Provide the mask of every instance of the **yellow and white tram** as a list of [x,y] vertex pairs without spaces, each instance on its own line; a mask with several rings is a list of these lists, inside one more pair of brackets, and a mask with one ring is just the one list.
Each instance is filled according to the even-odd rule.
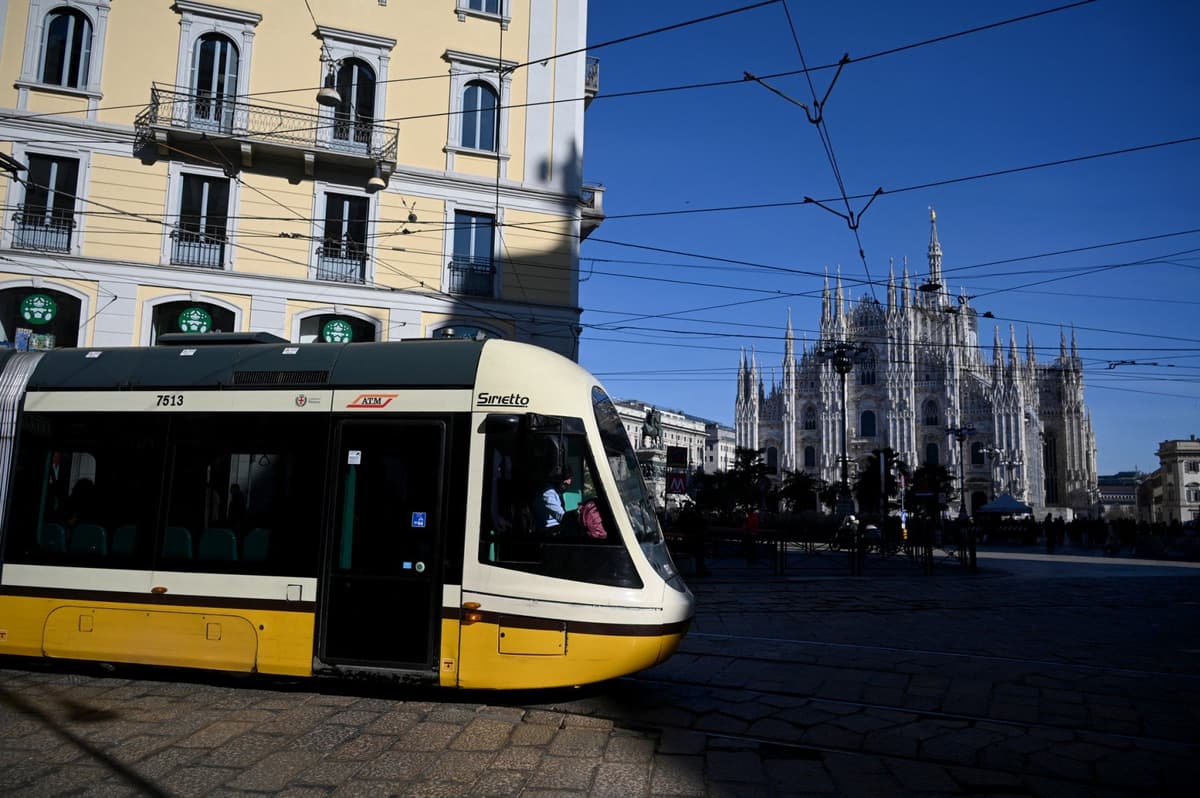
[[[576,364],[540,348],[504,341],[425,340],[384,343],[295,345],[272,336],[167,336],[159,347],[0,352],[0,654],[298,675],[365,673],[448,687],[502,689],[580,685],[634,672],[664,660],[676,649],[692,617],[693,598],[672,564],[634,455],[615,408],[596,380]],[[538,504],[553,478],[565,516],[548,529]]]

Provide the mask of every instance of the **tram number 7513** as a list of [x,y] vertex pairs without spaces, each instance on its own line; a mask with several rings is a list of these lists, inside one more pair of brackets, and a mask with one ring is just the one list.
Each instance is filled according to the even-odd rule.
[[156,398],[156,407],[179,407],[184,405],[184,396],[181,394],[159,394]]

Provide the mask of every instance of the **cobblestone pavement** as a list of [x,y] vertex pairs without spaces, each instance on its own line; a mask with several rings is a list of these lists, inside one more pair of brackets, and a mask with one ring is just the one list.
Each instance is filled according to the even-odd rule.
[[562,796],[933,795],[1192,795],[1200,767],[1200,570],[1138,567],[1116,560],[1070,561],[982,559],[978,574],[942,567],[930,578],[896,564],[868,568],[868,577],[849,578],[810,558],[798,561],[781,576],[728,559],[710,563],[712,575],[690,580],[700,602],[696,622],[678,655],[653,670],[601,686],[551,693],[465,695],[362,684],[236,680],[163,671],[46,668],[40,663],[0,659],[0,766],[8,795]]

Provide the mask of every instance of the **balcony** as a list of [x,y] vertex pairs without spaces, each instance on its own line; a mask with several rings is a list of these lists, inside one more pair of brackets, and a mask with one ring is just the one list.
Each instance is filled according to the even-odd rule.
[[327,241],[316,250],[317,259],[316,280],[361,284],[365,283],[367,258],[365,244],[348,239]]
[[585,69],[585,90],[584,99],[586,108],[599,92],[599,59],[595,57],[587,57]]
[[224,265],[224,239],[215,236],[176,230],[171,233],[172,242],[171,261],[173,265],[195,266],[204,268],[221,269]]
[[455,255],[449,264],[448,277],[448,292],[452,294],[489,297],[494,295],[495,268],[491,258],[482,258],[462,257]]
[[212,147],[233,150],[243,167],[250,167],[257,155],[280,159],[303,159],[306,174],[311,176],[316,160],[343,167],[372,168],[377,162],[387,174],[395,167],[399,134],[396,127],[338,115],[334,112],[314,113],[298,107],[243,101],[236,98],[191,90],[152,84],[150,104],[139,113],[135,121],[138,148],[155,145],[160,155],[167,155],[174,149],[195,149],[197,155],[212,159]]
[[601,225],[605,218],[603,204],[605,189],[601,184],[585,183],[582,187],[580,196],[581,218],[581,240],[585,239]]
[[68,253],[71,249],[71,240],[74,223],[71,217],[37,208],[26,210],[19,206],[19,210],[14,214],[14,226],[12,244],[14,248]]

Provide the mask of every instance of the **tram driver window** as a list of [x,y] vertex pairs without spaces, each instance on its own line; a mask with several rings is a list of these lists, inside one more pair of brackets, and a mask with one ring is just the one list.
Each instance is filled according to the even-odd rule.
[[640,585],[640,580],[621,539],[588,447],[582,420],[528,414],[524,416],[491,416],[487,422],[484,485],[485,504],[481,513],[479,561],[494,566],[567,579],[622,586]]

